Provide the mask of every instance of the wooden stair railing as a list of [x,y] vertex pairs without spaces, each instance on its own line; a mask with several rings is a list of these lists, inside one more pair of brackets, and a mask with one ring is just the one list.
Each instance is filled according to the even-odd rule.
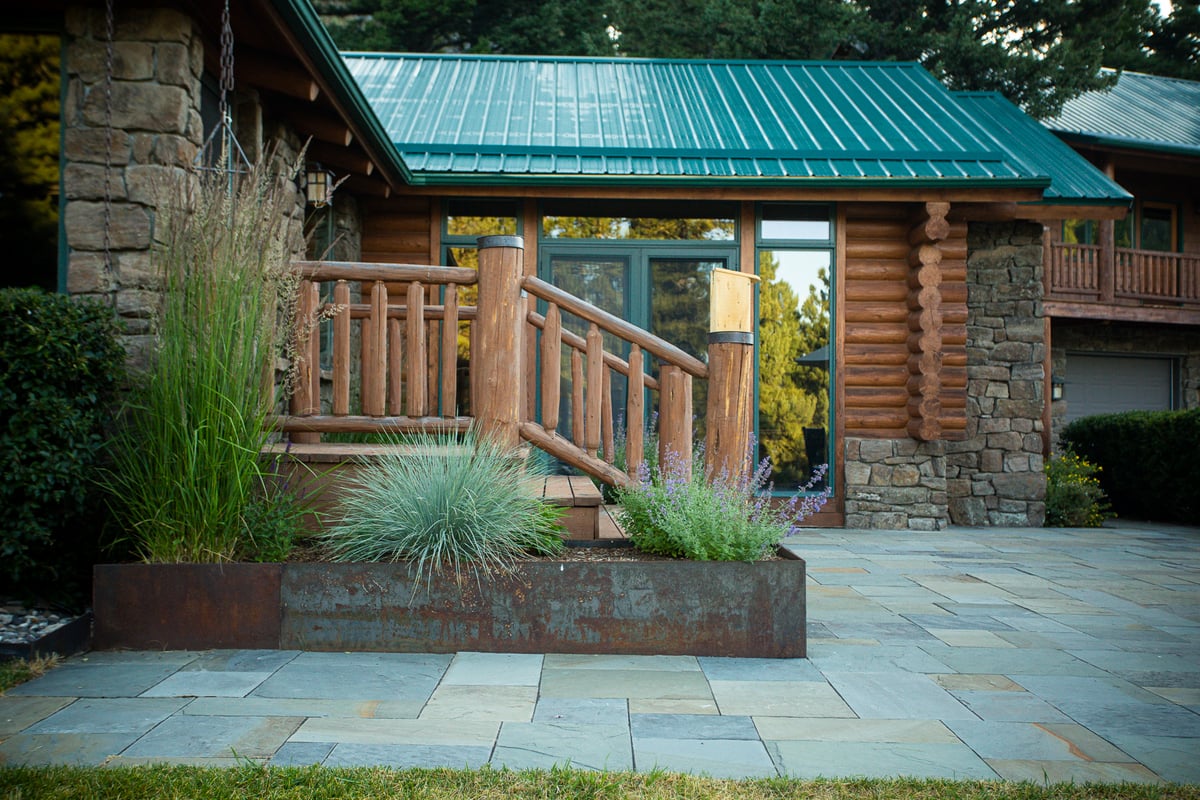
[[[690,465],[692,454],[692,380],[709,378],[707,365],[675,346],[540,279],[526,275],[520,285],[530,295],[548,303],[545,315],[529,311],[530,335],[542,334],[537,352],[540,377],[541,423],[526,419],[520,426],[521,436],[543,450],[611,485],[624,485],[635,479],[642,460],[645,413],[644,393],[635,386],[659,392],[659,431],[660,465],[675,460],[682,465]],[[613,372],[627,378],[625,417],[625,472],[614,466],[616,447],[614,440]],[[571,366],[570,439],[560,432],[559,408],[561,399],[561,353],[566,346]],[[563,328],[562,315],[566,311],[588,324],[585,338]],[[629,356],[626,360],[604,348],[605,333],[629,345]],[[644,373],[644,358],[647,353],[660,360],[660,379]]]

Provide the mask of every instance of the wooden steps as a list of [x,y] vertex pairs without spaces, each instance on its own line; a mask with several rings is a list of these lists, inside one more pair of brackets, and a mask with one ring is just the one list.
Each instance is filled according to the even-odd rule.
[[601,493],[589,477],[553,475],[539,480],[542,484],[542,497],[545,502],[565,508],[566,512],[561,522],[569,539],[599,539],[600,523],[600,510],[603,500]]

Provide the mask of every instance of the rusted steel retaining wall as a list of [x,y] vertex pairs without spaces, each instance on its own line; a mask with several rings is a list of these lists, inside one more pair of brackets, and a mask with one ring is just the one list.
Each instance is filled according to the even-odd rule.
[[450,652],[458,651],[659,654],[793,658],[806,656],[805,567],[802,559],[752,563],[654,562],[519,562],[513,574],[457,583],[446,576],[416,587],[407,565],[373,564],[102,565],[95,570],[95,647],[164,649],[271,648],[331,651]]

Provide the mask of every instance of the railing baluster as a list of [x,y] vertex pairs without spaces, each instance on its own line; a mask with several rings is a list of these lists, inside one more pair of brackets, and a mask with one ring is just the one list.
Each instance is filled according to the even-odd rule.
[[627,474],[636,480],[638,469],[643,460],[644,438],[644,403],[645,395],[642,376],[643,370],[643,358],[641,348],[636,344],[632,344],[628,360],[629,366],[626,420],[626,444],[625,457]]
[[584,373],[582,356],[579,350],[571,349],[572,404],[572,440],[577,447],[583,448],[585,440],[584,413],[584,390],[583,379]]
[[441,403],[441,416],[454,416],[457,408],[457,345],[458,323],[458,294],[456,285],[450,284],[445,286],[443,303],[444,311],[442,326]]
[[408,307],[407,338],[408,357],[407,362],[408,400],[407,411],[409,416],[418,417],[426,416],[427,410],[427,356],[426,327],[424,317],[424,291],[420,282],[414,281],[409,286],[407,300]]
[[[306,347],[297,366],[298,372],[290,405],[292,413],[299,416],[306,416],[319,413],[319,393],[314,398],[312,377],[315,372],[319,379],[319,364],[313,364],[311,357],[311,348]],[[320,336],[313,327],[319,296],[318,284],[310,280],[301,280],[299,287],[299,304],[297,324],[302,326],[303,335],[310,337]]]
[[551,435],[558,427],[561,378],[561,315],[557,306],[552,304],[548,307],[545,317],[545,323],[540,344],[542,412],[542,426]]
[[337,308],[333,321],[333,372],[332,413],[336,416],[345,416],[349,414],[350,379],[350,297],[349,286],[345,280],[339,280],[334,286],[333,301]]
[[367,416],[383,416],[385,412],[387,383],[386,375],[387,357],[387,310],[388,298],[386,286],[382,281],[376,281],[371,290],[371,310],[366,334],[370,339],[370,362],[364,367],[371,373],[370,390],[364,397],[364,411]]
[[395,416],[403,414],[402,398],[404,377],[403,368],[403,327],[400,319],[388,317],[388,326],[389,359],[388,366],[388,403],[389,413]]
[[587,378],[586,425],[585,448],[592,456],[599,450],[601,442],[601,429],[600,422],[603,393],[603,363],[602,359],[603,339],[598,326],[592,323],[587,334]]
[[603,378],[601,418],[601,442],[603,458],[607,463],[613,463],[615,451],[613,416],[612,388],[611,371],[606,369],[603,372]]
[[664,365],[660,372],[660,448],[659,461],[660,469],[676,469],[679,477],[686,479],[690,477],[691,465],[691,430],[690,387],[685,379],[686,375],[678,366]]

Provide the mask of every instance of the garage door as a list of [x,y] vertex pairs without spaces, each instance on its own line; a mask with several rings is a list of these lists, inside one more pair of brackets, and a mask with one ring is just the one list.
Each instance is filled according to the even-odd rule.
[[1163,358],[1068,354],[1065,394],[1068,421],[1089,415],[1134,410],[1170,410],[1173,406],[1173,359]]

